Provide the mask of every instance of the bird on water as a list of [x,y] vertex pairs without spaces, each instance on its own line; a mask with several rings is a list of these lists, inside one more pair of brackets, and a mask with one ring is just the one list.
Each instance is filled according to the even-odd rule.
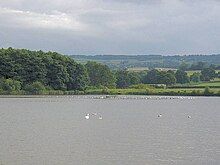
[[86,114],[85,119],[89,119],[90,117],[90,115],[88,114]]

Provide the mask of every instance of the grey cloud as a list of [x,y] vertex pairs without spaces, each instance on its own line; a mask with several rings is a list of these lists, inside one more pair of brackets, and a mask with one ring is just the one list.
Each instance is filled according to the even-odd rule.
[[0,5],[0,46],[5,47],[9,46],[34,49],[53,50],[68,54],[183,54],[200,53],[207,54],[220,52],[220,23],[219,19],[220,15],[220,2],[216,0],[193,1],[187,0],[76,0],[72,1],[64,0],[55,0],[52,2],[48,0],[1,0]]

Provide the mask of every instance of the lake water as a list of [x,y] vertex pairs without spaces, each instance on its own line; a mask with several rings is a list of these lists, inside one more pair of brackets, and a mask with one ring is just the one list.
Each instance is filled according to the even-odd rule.
[[[170,165],[174,164],[183,165],[220,165],[220,98],[202,97],[189,98],[185,97],[149,97],[137,96],[109,98],[105,99],[98,96],[67,96],[65,97],[23,98],[0,98],[0,165],[108,165]],[[84,119],[87,113],[100,113],[104,119],[100,120],[95,116],[91,116],[89,120]],[[163,114],[159,118],[158,114]]]

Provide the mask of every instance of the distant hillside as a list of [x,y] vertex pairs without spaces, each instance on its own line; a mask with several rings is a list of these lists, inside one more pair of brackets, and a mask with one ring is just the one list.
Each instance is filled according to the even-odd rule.
[[156,67],[163,68],[178,68],[183,62],[190,65],[193,64],[200,62],[204,62],[208,64],[209,65],[211,64],[220,65],[220,54],[216,54],[218,55],[193,55],[177,56],[179,55],[172,56],[152,55],[88,55],[72,55],[71,57],[77,61],[84,63],[87,61],[95,61],[103,63],[114,69],[119,68],[126,68],[141,67],[158,68]]

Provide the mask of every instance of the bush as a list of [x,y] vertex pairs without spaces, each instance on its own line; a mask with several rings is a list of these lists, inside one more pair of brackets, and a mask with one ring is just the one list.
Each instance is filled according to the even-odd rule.
[[38,82],[35,82],[29,85],[26,85],[25,90],[27,94],[32,94],[36,95],[41,94],[46,94],[46,89],[44,85],[40,82],[36,81]]
[[105,94],[110,94],[109,89],[107,87],[103,87],[102,90],[102,92],[100,93]]
[[76,90],[74,91],[65,91],[64,94],[67,95],[82,95],[86,93],[83,91]]
[[153,86],[146,84],[138,84],[136,85],[132,85],[128,88],[137,89],[142,89],[151,88],[155,88]]
[[190,77],[190,81],[195,82],[199,82],[200,80],[200,78],[201,74],[197,72],[194,72]]
[[197,96],[201,95],[201,92],[198,90],[193,90],[191,93],[192,96]]
[[155,91],[149,88],[146,89],[146,94],[148,95],[152,95],[154,92]]
[[58,90],[51,90],[45,93],[48,93],[46,94],[53,95],[63,95],[64,93],[64,91]]
[[211,92],[209,87],[207,85],[204,90],[204,94],[205,96],[209,96],[213,94],[213,92]]
[[11,79],[1,79],[0,82],[0,90],[2,94],[20,94],[21,88],[21,83],[22,82]]

